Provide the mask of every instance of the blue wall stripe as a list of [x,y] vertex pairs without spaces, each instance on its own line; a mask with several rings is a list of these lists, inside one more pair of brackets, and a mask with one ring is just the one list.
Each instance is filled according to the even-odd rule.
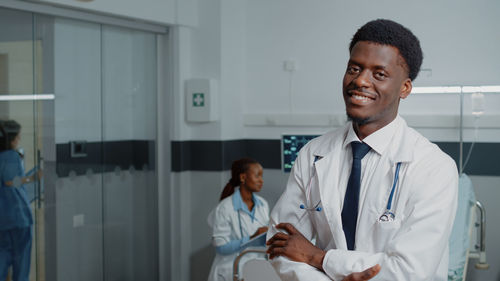
[[[269,139],[246,139],[244,140],[216,141],[174,141],[171,143],[172,155],[172,170],[175,172],[188,171],[220,171],[229,170],[232,162],[237,159],[243,157],[250,157],[255,159],[261,163],[265,169],[282,169],[281,158],[281,140]],[[473,148],[470,159],[465,168],[464,172],[470,175],[500,176],[500,166],[499,162],[500,152],[500,143],[476,143]],[[435,142],[441,149],[452,157],[456,162],[458,168],[459,154],[459,142]],[[464,162],[471,144],[472,143],[468,142],[464,144]]]
[[[470,158],[464,169],[464,173],[471,175],[494,176],[500,176],[500,166],[499,162],[500,152],[500,143],[475,143],[472,150]],[[453,158],[459,168],[459,142],[435,142],[442,150]],[[471,142],[465,142],[463,146],[463,161],[465,161],[471,145]]]
[[208,141],[173,141],[171,145],[172,155],[172,171],[177,172],[190,170],[195,171],[218,171],[229,170],[233,161],[243,157],[250,157],[260,162],[264,168],[273,169],[281,169],[281,144],[280,140],[253,140]]
[[114,170],[118,167],[123,170],[127,170],[132,166],[137,170],[142,170],[145,168],[148,170],[154,170],[156,165],[156,154],[155,141],[132,140],[128,141],[115,141],[93,142],[86,142],[87,157],[72,158],[71,156],[69,143],[59,144],[56,145],[56,172],[59,177],[67,177],[72,170],[78,175],[84,175],[89,168],[95,173],[109,172]]

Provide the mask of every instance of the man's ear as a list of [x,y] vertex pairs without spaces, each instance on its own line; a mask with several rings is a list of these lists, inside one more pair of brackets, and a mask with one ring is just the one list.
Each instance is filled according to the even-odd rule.
[[404,99],[411,93],[412,87],[412,82],[408,77],[404,82],[401,87],[400,94],[400,98]]

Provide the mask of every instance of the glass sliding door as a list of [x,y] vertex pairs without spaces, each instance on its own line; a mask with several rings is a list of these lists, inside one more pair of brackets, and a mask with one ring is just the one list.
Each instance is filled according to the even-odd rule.
[[102,32],[102,117],[104,177],[103,190],[104,259],[105,269],[105,280],[121,280],[125,281],[144,280],[158,280],[158,240],[157,215],[156,136],[156,38],[155,34],[116,27],[104,26]]
[[156,34],[66,19],[55,19],[55,87],[56,97],[55,106],[58,184],[56,200],[57,204],[57,261],[57,280],[158,280],[158,252],[156,150]]
[[[29,182],[17,181],[13,188],[20,191],[33,216],[31,250],[28,254],[30,281],[117,280],[158,280],[158,227],[156,139],[157,121],[156,103],[157,91],[157,67],[156,34],[76,20],[39,15],[28,12],[0,8],[0,125],[14,120],[21,125],[20,143],[17,149],[20,161],[29,176],[34,175]],[[0,226],[0,241],[5,241],[5,229]],[[0,203],[0,219],[5,212],[2,208],[6,206],[5,200]],[[11,278],[4,276],[0,266],[0,281]],[[0,247],[0,262],[6,259]],[[0,139],[6,135],[0,131]]]
[[54,18],[54,65],[55,111],[56,169],[57,174],[56,187],[50,195],[54,200],[53,225],[47,225],[51,231],[49,237],[55,239],[53,248],[55,261],[49,269],[54,280],[103,280],[103,251],[102,174],[101,83],[101,26],[97,24],[60,18]]
[[[46,206],[43,193],[46,187],[51,184],[50,175],[48,180],[41,178],[42,174],[53,174],[50,163],[45,166],[44,159],[52,160],[50,153],[54,151],[53,132],[53,98],[52,53],[51,36],[50,19],[41,16],[37,17],[31,13],[6,9],[0,9],[0,125],[0,137],[4,146],[7,142],[7,147],[1,147],[2,153],[14,148],[20,156],[21,166],[25,174],[14,178],[13,185],[9,187],[6,182],[12,174],[6,171],[4,164],[1,172],[0,211],[4,220],[9,211],[1,208],[23,208],[18,204],[14,207],[13,198],[22,197],[29,206],[33,223],[29,228],[31,233],[30,238],[23,241],[23,245],[30,245],[29,258],[22,263],[27,269],[13,272],[12,264],[5,263],[11,254],[24,256],[27,254],[16,250],[10,254],[5,252],[6,243],[2,243],[0,250],[0,279],[5,278],[4,266],[9,265],[7,281],[11,278],[13,274],[29,274],[29,280],[45,280],[45,214]],[[10,232],[12,225],[2,220],[0,228],[0,240],[5,242],[6,237],[19,238],[21,234]],[[17,147],[10,145],[11,124],[20,124],[21,129],[19,135],[20,141]],[[15,224],[22,225],[22,220],[16,220]]]

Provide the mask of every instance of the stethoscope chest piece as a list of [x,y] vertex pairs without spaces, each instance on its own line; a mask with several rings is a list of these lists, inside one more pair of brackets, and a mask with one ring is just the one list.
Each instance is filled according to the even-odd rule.
[[389,210],[387,210],[380,216],[379,221],[382,222],[391,222],[395,220],[395,216],[394,213]]

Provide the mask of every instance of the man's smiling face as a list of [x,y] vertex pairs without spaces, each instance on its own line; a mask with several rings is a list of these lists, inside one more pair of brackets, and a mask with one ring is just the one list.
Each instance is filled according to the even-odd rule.
[[361,125],[365,125],[369,124],[373,129],[380,129],[392,121],[397,115],[400,98],[406,98],[409,94],[411,90],[411,81],[408,77],[408,72],[406,64],[404,60],[399,53],[398,49],[392,46],[375,43],[367,41],[358,41],[352,49],[343,82],[343,95],[346,106],[346,112],[348,116],[356,124]]

